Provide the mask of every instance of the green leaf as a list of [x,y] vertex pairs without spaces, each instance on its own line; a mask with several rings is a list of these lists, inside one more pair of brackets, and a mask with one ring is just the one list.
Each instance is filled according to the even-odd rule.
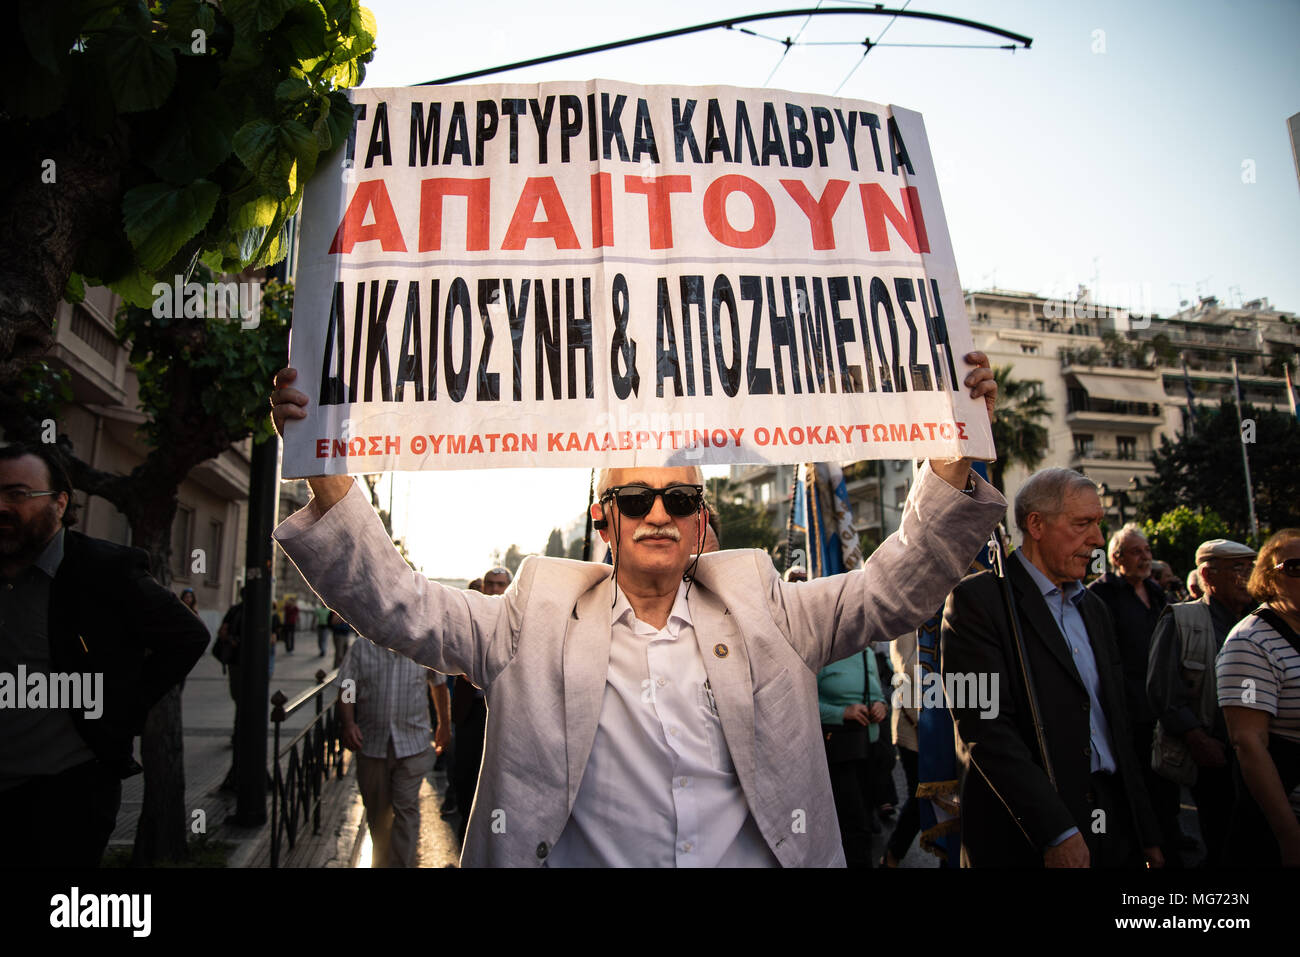
[[141,265],[151,271],[163,267],[210,219],[221,191],[217,184],[204,180],[198,180],[192,184],[181,187],[160,183],[139,186],[127,192],[123,199],[123,224]]
[[275,95],[276,105],[282,109],[286,109],[308,101],[314,96],[312,88],[303,78],[290,77],[280,82],[275,89]]
[[231,201],[232,211],[229,220],[230,228],[237,231],[269,227],[280,210],[281,201],[265,194],[261,194],[236,207],[234,196]]
[[70,274],[66,283],[63,298],[67,302],[73,304],[81,303],[85,297],[85,289],[83,277],[74,271]]
[[177,69],[174,52],[166,42],[155,40],[147,33],[134,32],[125,28],[117,27],[108,34],[109,44],[105,55],[109,85],[119,112],[125,113],[156,109],[165,102],[175,83]]
[[339,91],[335,91],[330,94],[330,112],[326,120],[326,124],[329,131],[331,142],[329,149],[334,149],[345,143],[352,130],[356,120],[356,115],[352,104],[345,93]]
[[321,75],[323,79],[342,89],[353,88],[360,84],[364,77],[363,67],[354,59],[348,59],[343,62],[335,64],[325,69]]
[[367,8],[358,3],[354,3],[351,21],[351,31],[359,42],[353,48],[355,53],[359,55],[374,49],[376,45],[377,33],[377,25],[372,12]]
[[131,305],[146,309],[151,308],[154,300],[153,287],[156,281],[155,277],[139,268],[121,278],[109,283],[109,288],[121,297],[123,301]]
[[305,60],[329,52],[330,44],[327,18],[325,10],[317,0],[304,0],[287,13],[274,35],[276,40],[285,44],[295,60]]
[[244,125],[234,136],[234,150],[245,166],[257,176],[258,183],[269,193],[279,199],[286,198],[297,190],[299,181],[308,178],[314,170],[319,148],[314,136],[308,128],[296,120],[288,120],[276,125],[259,118]]

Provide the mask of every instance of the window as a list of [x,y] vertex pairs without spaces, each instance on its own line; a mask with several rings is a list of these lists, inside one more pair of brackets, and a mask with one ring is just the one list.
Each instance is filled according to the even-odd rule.
[[1093,450],[1094,442],[1094,436],[1090,434],[1074,434],[1074,447],[1076,455],[1083,457],[1090,456]]
[[207,567],[205,581],[208,585],[220,585],[220,580],[222,549],[223,523],[217,520],[210,520],[209,525],[209,534],[207,548],[206,563]]
[[186,580],[190,579],[191,558],[190,554],[192,546],[194,513],[193,509],[178,505],[171,530],[172,570],[174,578]]
[[908,489],[907,484],[900,484],[895,487],[895,503],[897,507],[902,507],[907,497]]
[[1069,388],[1067,399],[1067,411],[1072,412],[1087,411],[1089,408],[1089,399],[1088,394],[1085,389],[1079,388]]
[[1022,354],[1035,355],[1039,354],[1039,346],[1037,345],[1026,344],[1022,343],[1020,347],[1022,352]]
[[1137,441],[1136,437],[1128,436],[1117,436],[1117,458],[1124,460],[1134,460],[1137,456]]
[[763,483],[760,487],[760,500],[763,505],[767,505],[771,501],[772,483]]

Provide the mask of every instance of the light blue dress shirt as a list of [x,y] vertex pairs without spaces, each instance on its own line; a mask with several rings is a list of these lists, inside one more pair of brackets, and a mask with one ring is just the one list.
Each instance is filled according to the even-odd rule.
[[1100,772],[1114,773],[1117,768],[1109,725],[1099,698],[1099,675],[1091,642],[1078,606],[1085,594],[1085,588],[1079,580],[1067,582],[1063,589],[1054,584],[1017,549],[1015,553],[1038,587],[1059,628],[1072,654],[1072,660],[1086,688],[1090,701],[1090,769],[1093,773]]
[[[1099,676],[1092,647],[1078,606],[1086,590],[1079,580],[1065,583],[1064,589],[1052,583],[1040,570],[1024,557],[1019,549],[1015,554],[1038,587],[1072,654],[1072,659],[1089,695],[1090,745],[1090,770],[1094,773],[1100,771],[1114,773],[1117,767],[1108,722],[1099,699]],[[1049,846],[1057,846],[1078,832],[1078,828],[1071,828],[1049,842]]]

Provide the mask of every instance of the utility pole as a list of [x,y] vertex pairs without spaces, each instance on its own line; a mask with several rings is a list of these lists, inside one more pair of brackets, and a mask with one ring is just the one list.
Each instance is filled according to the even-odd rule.
[[[234,823],[248,827],[260,826],[267,821],[267,736],[269,717],[269,693],[270,631],[273,579],[273,546],[271,534],[275,524],[278,499],[278,436],[273,434],[269,439],[253,446],[250,465],[248,524],[247,528],[242,630],[240,644],[240,679],[236,723],[235,763],[237,800]],[[284,281],[286,265],[282,262],[268,271],[266,278]]]

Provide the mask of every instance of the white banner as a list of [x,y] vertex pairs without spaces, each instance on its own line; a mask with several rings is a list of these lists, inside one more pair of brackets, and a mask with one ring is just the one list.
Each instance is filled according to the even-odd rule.
[[284,454],[286,478],[348,472],[488,467],[704,464],[994,455],[986,413],[961,384],[972,342],[922,117],[900,107],[769,90],[641,86],[599,80],[582,83],[351,90],[358,117],[354,138],[309,185],[304,198],[290,360],[310,401],[307,419],[287,425]]

